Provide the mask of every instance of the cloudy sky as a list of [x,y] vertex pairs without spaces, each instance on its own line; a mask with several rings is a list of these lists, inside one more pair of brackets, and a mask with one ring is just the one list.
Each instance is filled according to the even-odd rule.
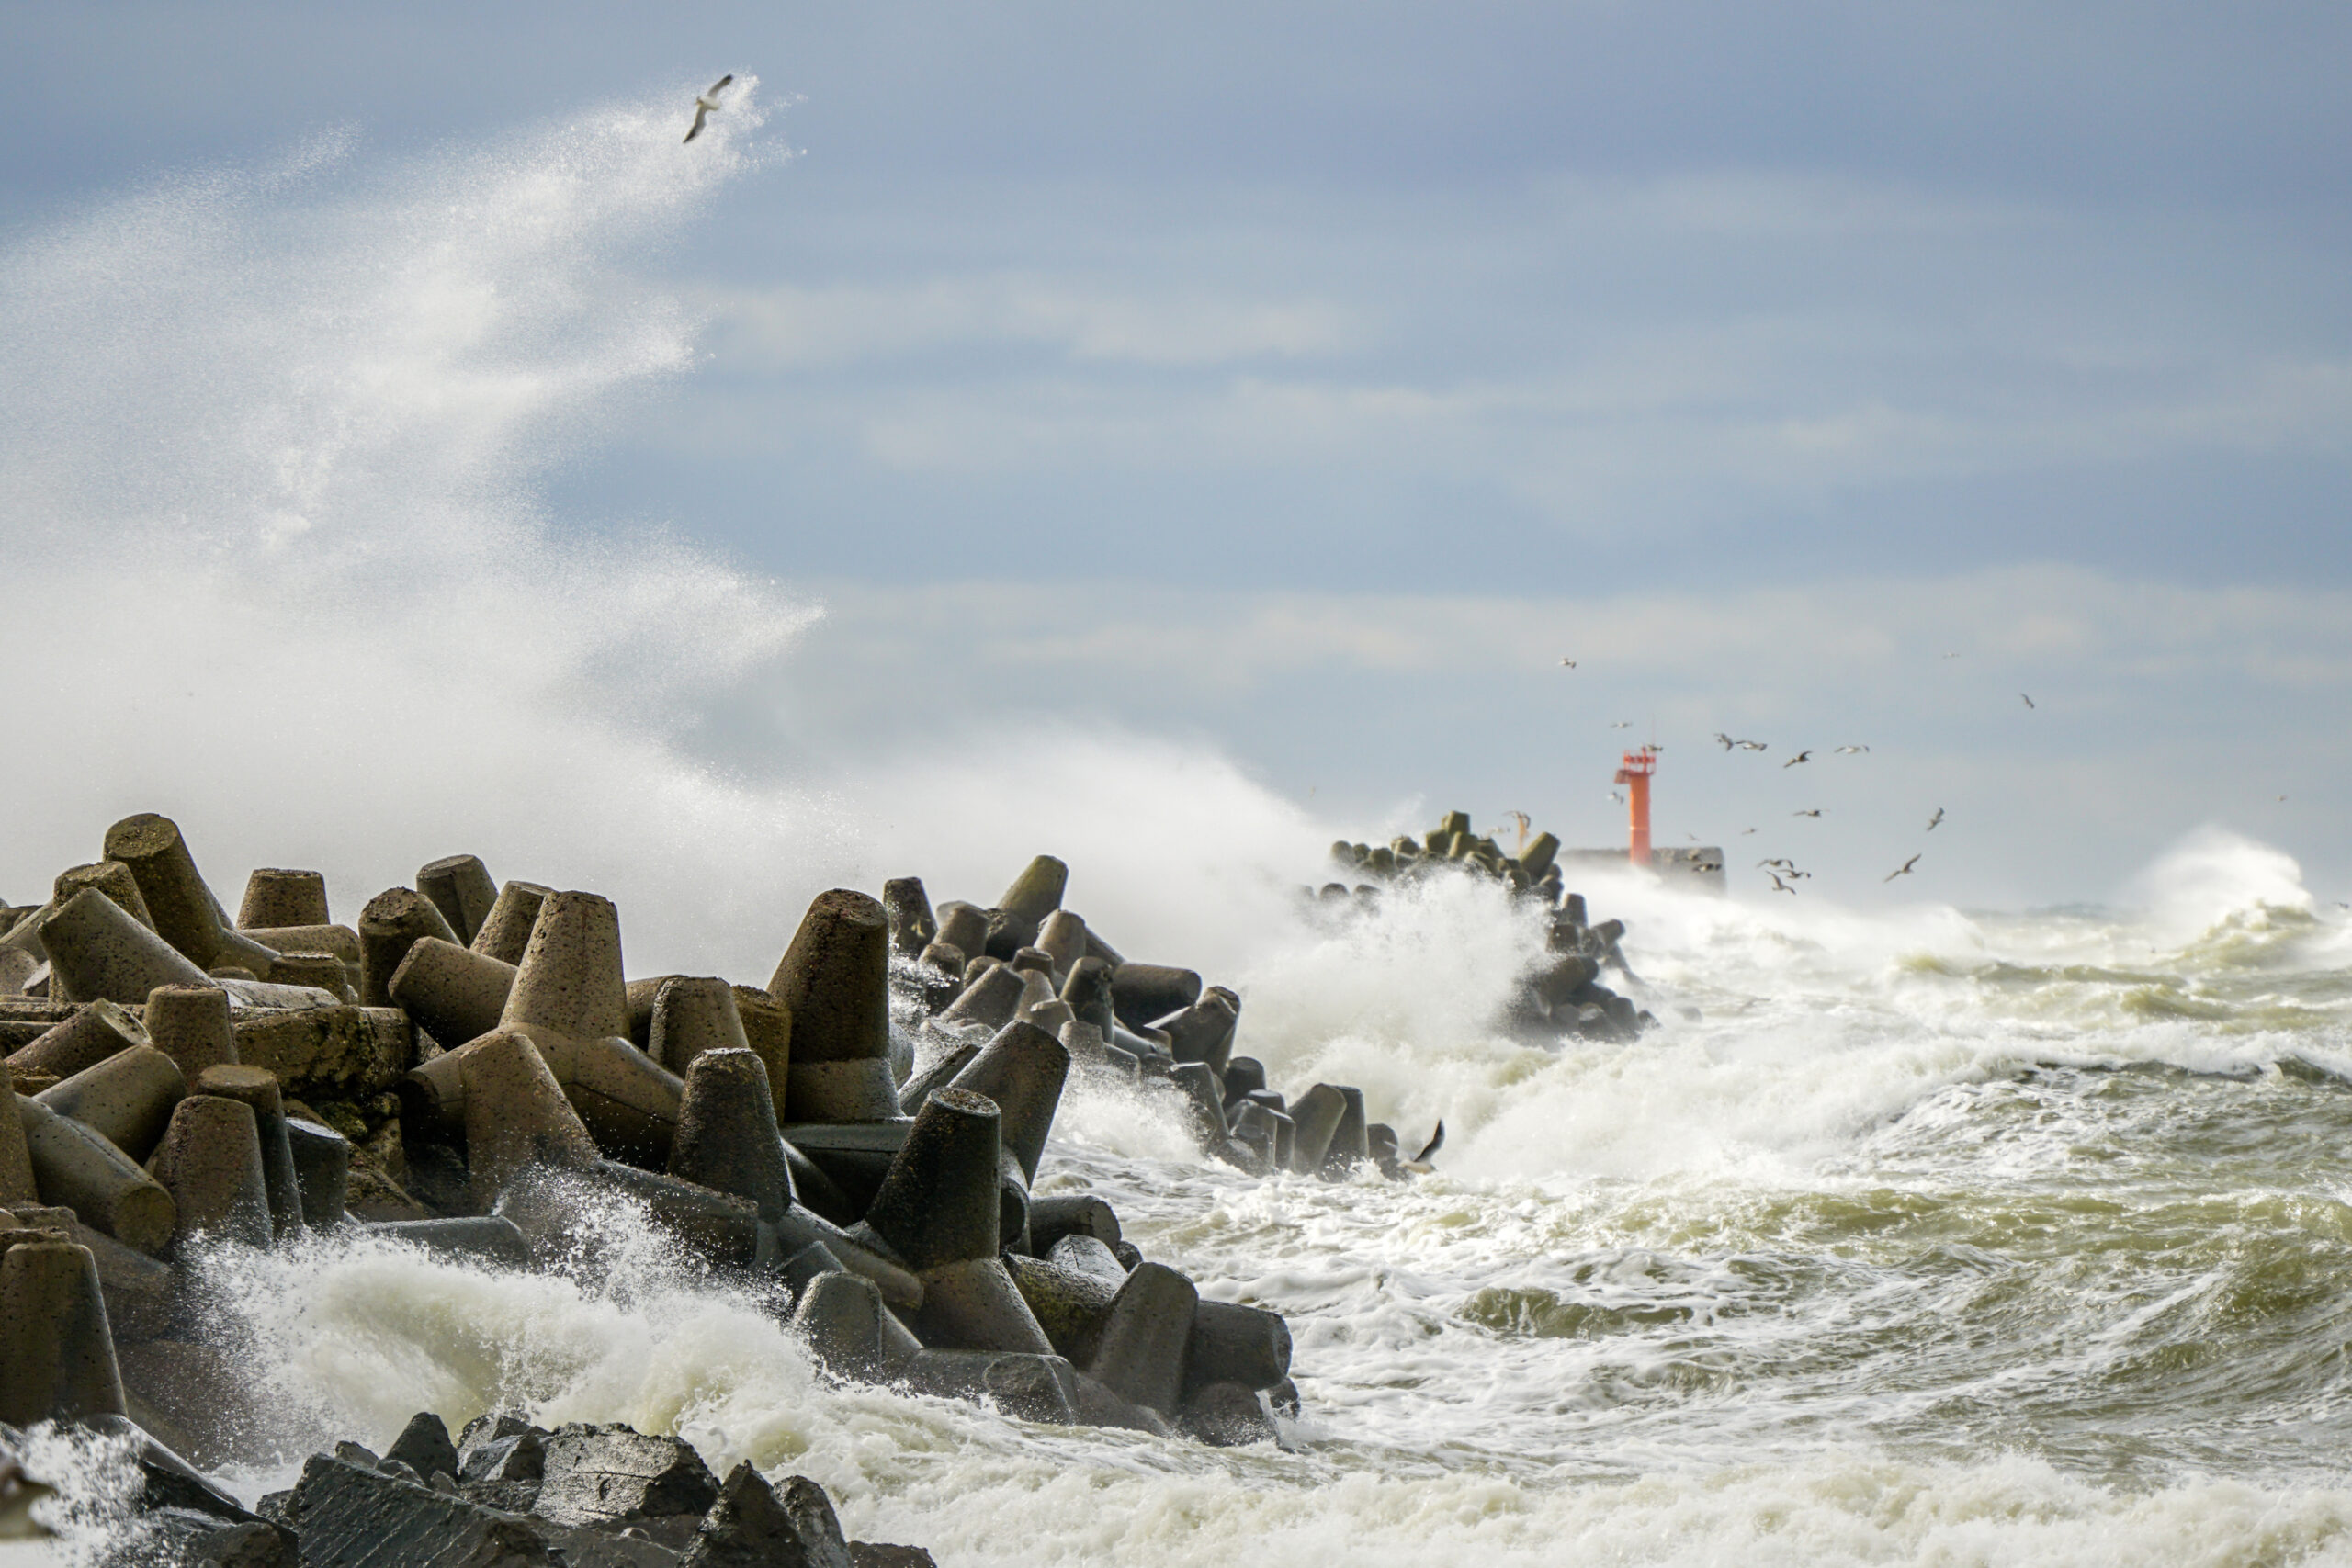
[[[1998,903],[2105,897],[2183,832],[2215,822],[2287,848],[2323,894],[2352,897],[2352,12],[2325,6],[1454,4],[1438,5],[0,6],[0,234],[16,245],[158,178],[267,164],[311,137],[348,130],[363,168],[475,146],[731,71],[758,76],[770,156],[663,243],[626,257],[701,318],[699,362],[536,471],[549,514],[585,536],[664,526],[825,608],[773,678],[713,711],[695,742],[729,763],[946,745],[1031,726],[1215,751],[1356,838],[1456,804],[1488,820],[1520,808],[1588,843],[1621,835],[1608,777],[1630,737],[1664,742],[1658,833],[1810,855],[1861,897],[1923,843],[1922,896]],[[1770,753],[1722,752],[1715,731],[1766,739]]]

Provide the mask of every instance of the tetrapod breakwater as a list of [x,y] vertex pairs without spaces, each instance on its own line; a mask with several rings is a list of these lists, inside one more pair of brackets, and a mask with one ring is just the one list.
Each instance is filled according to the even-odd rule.
[[[1131,959],[1065,903],[1069,868],[1037,855],[991,905],[931,901],[920,878],[822,893],[805,909],[763,986],[687,973],[628,978],[616,905],[594,893],[494,878],[476,856],[444,857],[337,924],[316,871],[256,869],[232,917],[171,819],[142,814],[107,829],[99,859],[58,874],[49,900],[0,920],[0,1043],[16,1119],[0,1118],[0,1201],[15,1217],[0,1268],[7,1334],[0,1423],[66,1423],[132,1450],[143,1482],[127,1528],[194,1561],[369,1562],[370,1540],[534,1540],[579,1561],[727,1562],[746,1518],[841,1543],[806,1478],[714,1477],[675,1436],[486,1412],[457,1438],[424,1411],[380,1460],[354,1442],[311,1459],[295,1487],[246,1510],[187,1462],[234,1450],[220,1427],[253,1371],[214,1333],[197,1266],[214,1248],[280,1248],[304,1234],[349,1227],[489,1268],[528,1269],[578,1255],[613,1203],[629,1205],[683,1255],[766,1301],[827,1375],[986,1402],[1012,1417],[1223,1445],[1281,1442],[1299,1407],[1286,1322],[1247,1302],[1204,1300],[1184,1273],[1143,1256],[1100,1196],[1038,1190],[1057,1109],[1072,1077],[1092,1076],[1156,1105],[1210,1156],[1251,1173],[1333,1179],[1420,1170],[1349,1084],[1276,1089],[1240,1043],[1241,995],[1184,966]],[[1553,951],[1514,1006],[1526,1020],[1616,1026],[1593,992],[1621,930],[1587,926],[1573,895],[1552,912]]]

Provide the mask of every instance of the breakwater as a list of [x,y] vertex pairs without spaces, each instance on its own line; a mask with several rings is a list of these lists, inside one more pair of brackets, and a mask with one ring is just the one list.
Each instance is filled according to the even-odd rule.
[[[1423,1170],[1346,1083],[1277,1091],[1240,1040],[1241,995],[1185,967],[1131,960],[1064,903],[1068,867],[1039,855],[992,905],[932,901],[919,878],[817,897],[763,987],[684,974],[628,978],[616,908],[596,894],[493,878],[474,856],[443,858],[338,925],[316,872],[256,869],[233,918],[207,884],[175,823],[150,814],[115,824],[96,861],[59,873],[47,904],[12,912],[0,941],[0,1040],[16,1120],[0,1123],[0,1201],[17,1218],[0,1269],[11,1329],[0,1419],[19,1428],[59,1420],[123,1442],[143,1479],[119,1529],[192,1561],[360,1562],[382,1529],[413,1541],[536,1540],[581,1561],[722,1561],[741,1518],[784,1518],[847,1551],[838,1529],[741,1465],[722,1485],[679,1438],[610,1425],[537,1428],[517,1413],[490,1413],[456,1440],[426,1412],[381,1459],[349,1441],[249,1512],[180,1457],[236,1458],[254,1372],[209,1318],[200,1264],[224,1247],[264,1252],[343,1227],[485,1268],[532,1269],[593,1253],[616,1204],[649,1224],[674,1254],[765,1303],[828,1375],[979,1402],[1017,1418],[1227,1446],[1280,1442],[1300,1406],[1284,1317],[1247,1302],[1205,1300],[1182,1271],[1145,1257],[1099,1195],[1037,1190],[1056,1112],[1073,1074],[1135,1097],[1233,1168],[1330,1179]],[[1580,899],[1548,909],[1552,950],[1514,1004],[1522,1020],[1616,1028],[1593,980],[1623,928],[1586,926]],[[545,1467],[556,1461],[598,1481],[605,1504],[563,1503]]]

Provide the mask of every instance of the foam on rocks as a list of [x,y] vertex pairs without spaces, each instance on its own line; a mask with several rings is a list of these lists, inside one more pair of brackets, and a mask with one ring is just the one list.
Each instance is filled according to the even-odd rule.
[[[826,893],[776,922],[782,954],[764,987],[698,975],[628,976],[619,908],[597,893],[494,877],[476,855],[443,856],[336,925],[321,874],[294,867],[253,870],[232,920],[175,822],[143,813],[108,829],[98,859],[60,874],[49,899],[0,934],[0,1423],[67,1423],[130,1443],[142,1470],[141,1527],[186,1561],[317,1566],[434,1562],[819,1565],[928,1562],[920,1550],[846,1541],[821,1487],[736,1466],[722,1483],[684,1438],[613,1426],[540,1428],[510,1413],[481,1417],[453,1441],[437,1415],[419,1414],[381,1460],[352,1442],[309,1459],[296,1485],[247,1512],[177,1455],[236,1456],[232,1422],[270,1384],[252,1346],[215,1339],[199,1285],[207,1267],[329,1236],[376,1237],[482,1269],[545,1270],[623,1241],[605,1216],[624,1205],[676,1259],[722,1279],[795,1331],[821,1376],[989,1404],[1010,1417],[1229,1445],[1279,1440],[1275,1413],[1295,1413],[1289,1325],[1250,1303],[1205,1301],[1185,1274],[1141,1256],[1100,1196],[1050,1190],[1055,1116],[1074,1077],[1106,1074],[1215,1158],[1275,1181],[1408,1175],[1394,1130],[1370,1122],[1360,1089],[1318,1082],[1286,1099],[1248,1054],[1243,998],[1187,965],[1128,958],[1064,901],[1074,874],[1052,855],[1033,858],[993,905],[932,901],[919,877]],[[1521,1019],[1585,1032],[1639,1030],[1641,1016],[1598,983],[1623,931],[1562,896],[1547,839],[1513,859],[1456,818],[1421,840],[1334,852],[1378,882],[1453,873],[1496,876],[1549,911],[1550,955],[1514,1006]],[[1380,896],[1372,882],[1308,894],[1336,919]]]

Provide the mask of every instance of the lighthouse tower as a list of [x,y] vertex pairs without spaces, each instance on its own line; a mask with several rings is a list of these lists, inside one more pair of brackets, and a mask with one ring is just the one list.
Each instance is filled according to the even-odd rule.
[[1645,745],[1636,751],[1626,751],[1614,782],[1628,786],[1629,814],[1629,860],[1635,865],[1647,866],[1652,863],[1650,806],[1650,784],[1657,768],[1657,753],[1653,746]]

